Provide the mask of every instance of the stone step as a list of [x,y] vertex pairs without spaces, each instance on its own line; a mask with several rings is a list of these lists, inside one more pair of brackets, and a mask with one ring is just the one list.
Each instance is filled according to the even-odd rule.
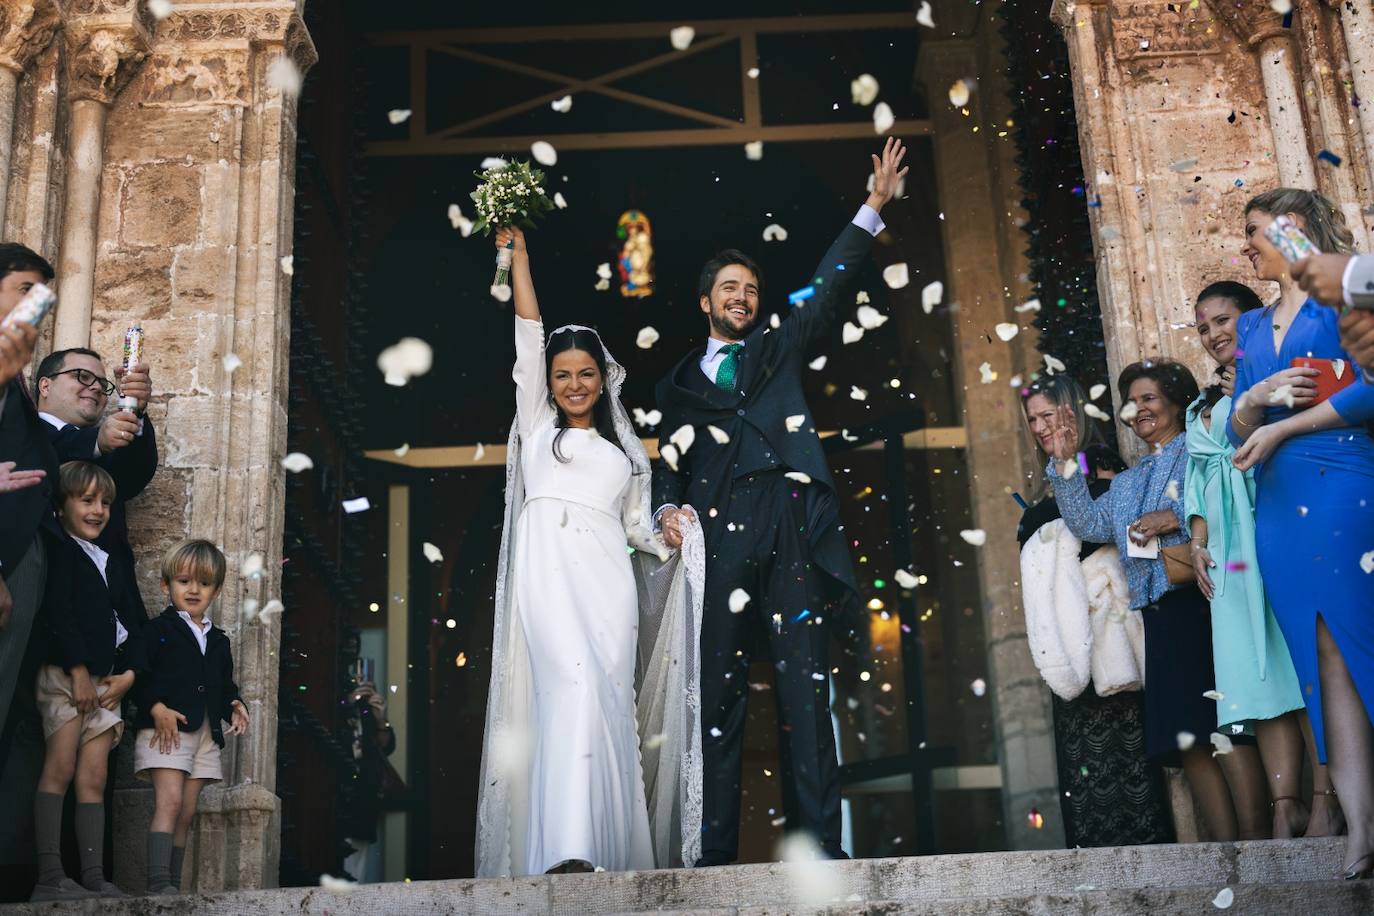
[[500,914],[623,914],[662,911],[733,914],[830,913],[844,914],[905,912],[951,914],[1069,913],[1086,914],[1212,911],[1211,901],[1222,888],[1231,886],[1237,901],[1288,901],[1265,910],[1239,909],[1238,913],[1271,912],[1285,916],[1373,911],[1370,882],[1330,882],[1341,861],[1344,838],[1305,840],[1144,846],[948,855],[790,865],[762,864],[714,868],[476,880],[446,880],[359,886],[344,895],[318,888],[288,888],[151,898],[0,907],[2,914],[86,913],[125,916],[172,914],[191,916],[276,916],[280,914],[344,916],[461,913]]

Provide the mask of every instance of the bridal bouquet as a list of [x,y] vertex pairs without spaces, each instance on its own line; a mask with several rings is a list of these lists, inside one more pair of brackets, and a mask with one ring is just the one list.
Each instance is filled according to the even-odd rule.
[[[481,181],[471,196],[475,204],[478,218],[472,227],[486,235],[494,227],[517,224],[529,228],[534,226],[534,219],[553,209],[554,205],[545,192],[543,171],[531,167],[527,161],[515,161],[491,167],[475,174]],[[498,252],[496,273],[493,286],[508,285],[513,249],[509,246]]]

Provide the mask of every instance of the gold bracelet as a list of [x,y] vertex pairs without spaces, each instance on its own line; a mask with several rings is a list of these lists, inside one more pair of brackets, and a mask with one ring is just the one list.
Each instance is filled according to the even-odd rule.
[[1257,429],[1259,425],[1246,422],[1241,417],[1239,411],[1233,411],[1232,416],[1232,420],[1242,426],[1252,429]]

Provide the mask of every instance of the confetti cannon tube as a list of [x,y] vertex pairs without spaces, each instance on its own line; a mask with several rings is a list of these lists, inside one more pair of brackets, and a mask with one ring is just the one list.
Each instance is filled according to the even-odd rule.
[[[123,356],[122,365],[126,374],[135,366],[143,361],[143,352],[144,334],[141,324],[135,323],[126,330],[123,347]],[[120,410],[134,411],[138,406],[136,398],[121,395],[118,400],[117,405]]]
[[30,290],[0,323],[0,328],[8,328],[16,323],[21,322],[37,327],[56,302],[57,298],[50,288],[40,283],[33,286]]

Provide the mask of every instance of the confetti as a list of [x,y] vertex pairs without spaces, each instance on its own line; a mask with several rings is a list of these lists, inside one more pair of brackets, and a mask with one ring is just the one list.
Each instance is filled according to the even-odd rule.
[[684,424],[672,433],[669,438],[670,443],[677,447],[679,454],[685,454],[695,442],[695,428],[690,424]]
[[566,95],[561,98],[551,102],[551,107],[555,112],[564,113],[570,112],[573,102],[571,95]]
[[299,473],[314,466],[311,458],[303,453],[297,452],[293,452],[286,455],[280,462],[283,468],[292,473]]
[[1322,149],[1317,154],[1316,158],[1320,161],[1326,162],[1335,167],[1339,167],[1343,160],[1337,155],[1326,149]]
[[882,135],[888,132],[895,125],[895,117],[890,106],[885,102],[878,102],[873,110],[873,120],[875,133]]
[[599,264],[596,270],[597,276],[602,279],[610,279],[612,275],[612,270],[609,262],[604,262]]
[[396,386],[405,386],[411,378],[424,375],[431,370],[433,359],[432,347],[424,340],[414,337],[406,337],[381,352],[377,359],[377,366],[384,373],[386,384]]
[[894,578],[900,587],[904,589],[914,589],[918,584],[918,578],[904,569],[899,569],[894,572]]
[[354,514],[369,510],[371,506],[370,502],[366,496],[343,500],[341,506],[347,514]]
[[976,697],[981,697],[985,695],[987,687],[985,679],[977,678],[971,682],[970,686],[973,693]]
[[1374,574],[1374,551],[1369,551],[1362,555],[1360,561],[1360,568],[1367,574]]
[[865,73],[851,81],[851,96],[854,104],[866,107],[875,101],[879,90],[879,85],[876,79],[871,74]]
[[165,19],[171,15],[173,11],[173,3],[169,0],[148,0],[147,5],[148,12],[158,21]]
[[673,471],[678,471],[678,461],[679,455],[676,447],[669,443],[662,446],[660,451],[660,455]]
[[1041,304],[1038,298],[1032,298],[1021,305],[1014,308],[1013,311],[1017,313],[1038,312],[1041,310]]
[[1062,361],[1055,357],[1049,354],[1044,354],[1043,358],[1046,366],[1046,370],[1048,374],[1052,375],[1056,373],[1065,371],[1066,367]]
[[708,425],[708,431],[716,443],[722,445],[727,444],[730,440],[728,433],[714,425]]
[[468,237],[471,233],[473,226],[472,221],[464,216],[458,204],[454,203],[449,205],[447,215],[453,229],[458,230],[464,238]]
[[1104,384],[1099,383],[1092,386],[1089,391],[1089,396],[1091,400],[1095,400],[1101,397],[1106,391],[1108,387]]
[[751,141],[744,145],[745,154],[747,159],[753,161],[758,161],[762,159],[763,155],[763,141]]
[[[751,596],[743,588],[735,588],[730,594],[728,598],[728,606],[731,612],[735,614],[741,613],[751,600]],[[718,737],[718,732],[713,735]]]
[[792,433],[798,432],[802,427],[805,420],[805,414],[799,415],[792,415],[785,418],[785,425],[787,432]]
[[1195,744],[1195,734],[1185,731],[1179,731],[1176,737],[1177,745],[1180,751],[1185,751],[1190,750]]
[[982,529],[969,529],[960,531],[960,535],[963,540],[973,546],[982,546],[986,541],[986,532]]
[[661,732],[650,736],[644,740],[644,748],[651,750],[656,749],[664,744],[667,737],[666,733]]
[[784,476],[787,478],[803,484],[809,484],[812,482],[812,478],[807,473],[796,471],[785,472]]
[[751,79],[756,79],[760,76],[760,71],[758,67],[751,67],[746,71],[746,75]]
[[1122,406],[1120,413],[1120,419],[1125,423],[1129,424],[1134,420],[1138,413],[1138,406],[1133,402],[1128,402]]
[[[1212,904],[1215,908],[1222,909],[1228,909],[1234,902],[1234,890],[1230,887],[1223,887],[1212,900]],[[1287,3],[1289,0],[1273,0],[1276,7],[1280,2]]]
[[272,60],[267,69],[267,82],[270,87],[279,90],[288,96],[295,97],[299,95],[302,87],[303,77],[295,63],[289,58],[283,55],[279,55]]
[[422,545],[422,550],[423,554],[428,561],[432,563],[441,563],[443,560],[443,555],[439,548],[433,544],[425,541]]
[[1286,15],[1292,11],[1292,4],[1291,0],[1271,0],[1270,5],[1273,10],[1281,15]]
[[409,443],[406,443],[393,450],[393,454],[399,457],[404,457],[410,449]]
[[536,141],[531,146],[531,154],[538,163],[547,167],[555,165],[557,161],[557,153],[554,147],[546,141]]
[[294,274],[294,255],[288,255],[282,257],[279,262],[282,272],[290,277]]
[[566,209],[568,205],[566,200],[560,192],[555,192],[553,199],[555,206],[560,209]]
[[407,121],[412,115],[412,110],[408,109],[393,109],[388,112],[388,122],[393,125],[398,125]]
[[1087,402],[1084,406],[1084,413],[1088,416],[1094,419],[1106,422],[1111,422],[1111,417],[1107,413],[1099,408],[1095,405]]
[[842,342],[845,344],[851,344],[857,342],[863,338],[864,330],[851,322],[845,321],[842,327]]
[[916,21],[922,26],[933,29],[935,25],[933,21],[930,0],[921,0],[920,7],[916,15]]
[[241,565],[240,573],[243,578],[257,579],[261,577],[264,567],[264,559],[261,553],[255,552],[251,552],[244,560]]
[[497,170],[509,167],[509,162],[503,158],[499,157],[485,157],[480,164],[480,169],[484,171],[495,169]]
[[258,620],[262,621],[274,615],[282,613],[285,609],[284,605],[280,600],[272,599],[265,605],[257,615]]
[[1228,754],[1232,752],[1234,748],[1230,738],[1219,733],[1214,732],[1209,736],[1211,742],[1214,747],[1213,756]]
[[662,419],[661,411],[654,409],[645,412],[642,408],[635,407],[633,411],[633,415],[635,423],[641,426],[656,426]]
[[950,88],[948,93],[949,101],[954,107],[961,108],[968,104],[975,81],[969,78],[965,78],[956,81]]
[[512,297],[513,291],[509,284],[495,284],[490,287],[489,292],[492,297],[498,301],[504,303],[509,301]]
[[890,289],[900,289],[906,287],[910,280],[908,266],[905,262],[899,262],[886,266],[882,272],[883,280]]
[[1270,394],[1268,399],[1270,404],[1277,404],[1281,403],[1289,408],[1293,408],[1295,402],[1291,384],[1277,386]]
[[1072,478],[1079,470],[1079,466],[1076,459],[1069,459],[1064,462],[1061,471],[1061,477],[1066,480]]
[[944,287],[942,281],[935,281],[926,285],[922,291],[922,306],[925,314],[931,314],[933,310],[941,301]]
[[455,665],[460,668],[466,666],[467,662],[467,658],[464,652],[460,651],[455,659]]
[[1043,828],[1044,824],[1044,820],[1043,815],[1035,808],[1031,808],[1028,814],[1028,823],[1031,828],[1038,830]]
[[765,227],[761,236],[765,242],[778,241],[786,241],[788,236],[787,232],[784,228],[774,222]]
[[1192,171],[1199,161],[1194,157],[1192,158],[1187,158],[1175,161],[1167,167],[1172,171],[1178,173],[1182,173]]
[[231,373],[241,367],[242,361],[235,353],[228,353],[221,360],[223,367],[225,371]]
[[994,329],[997,336],[1004,342],[1008,342],[1016,336],[1019,332],[1019,328],[1015,323],[998,323]]
[[669,34],[671,44],[673,48],[680,51],[685,50],[692,44],[695,36],[695,31],[693,27],[689,26],[679,26],[671,30]]
[[866,390],[859,387],[851,385],[851,390],[850,395],[851,399],[858,401],[865,401],[869,393]]
[[788,294],[788,300],[790,305],[798,305],[813,297],[815,293],[815,288],[813,284],[807,286],[792,292]]
[[1338,381],[1341,379],[1346,367],[1345,360],[1338,358],[1332,360],[1332,365],[1334,374]]
[[484,445],[480,442],[475,445],[473,459],[474,462],[480,462],[485,458],[486,450]]
[[1180,498],[1179,484],[1177,480],[1169,480],[1165,492],[1166,498],[1177,502]]
[[843,873],[833,864],[823,861],[825,857],[815,840],[808,832],[799,830],[784,835],[776,854],[777,860],[783,863],[784,874],[788,883],[792,899],[801,904],[818,906],[829,903],[845,893]]
[[350,894],[357,889],[358,884],[345,878],[336,877],[326,874],[322,874],[319,880],[319,886],[329,894],[344,895]]
[[855,301],[856,305],[860,305],[867,304],[871,301],[869,295],[866,290],[860,290],[856,293],[856,297]]
[[859,306],[856,316],[861,327],[866,330],[871,330],[879,327],[888,321],[888,316],[883,315],[870,305]]
[[651,326],[646,326],[639,331],[636,338],[636,345],[642,349],[648,349],[654,346],[660,338],[659,332]]
[[821,355],[808,364],[810,369],[818,371],[823,370],[829,358],[825,355]]
[[985,361],[978,367],[979,369],[982,384],[988,384],[996,380],[998,376],[996,372],[992,370],[990,363]]
[[1212,700],[1216,702],[1220,702],[1226,698],[1224,694],[1214,689],[1203,692],[1202,697]]

